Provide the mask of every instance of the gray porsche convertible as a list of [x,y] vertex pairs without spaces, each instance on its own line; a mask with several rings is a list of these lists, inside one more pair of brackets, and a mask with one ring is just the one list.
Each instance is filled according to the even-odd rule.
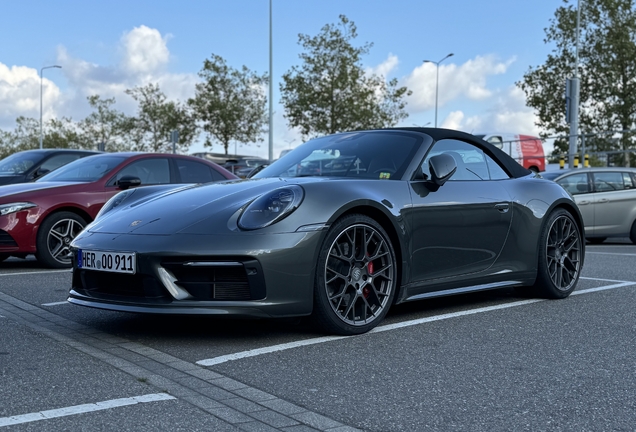
[[342,133],[309,140],[247,180],[180,186],[153,186],[122,191],[104,206],[96,219],[72,241],[73,273],[70,303],[111,310],[142,313],[266,317],[310,316],[325,332],[348,335],[366,332],[379,324],[393,304],[474,291],[515,287],[546,298],[565,298],[575,289],[585,257],[581,215],[571,196],[559,185],[532,173],[495,147],[471,135],[453,130],[418,128],[399,128]]

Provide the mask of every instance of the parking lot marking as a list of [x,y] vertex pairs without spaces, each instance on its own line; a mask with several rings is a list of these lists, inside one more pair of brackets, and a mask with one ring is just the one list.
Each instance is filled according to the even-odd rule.
[[100,402],[80,405],[20,415],[0,418],[0,427],[26,423],[43,420],[74,415],[91,412],[144,403],[177,399],[166,393],[157,393],[139,396],[109,400]]
[[55,302],[42,304],[42,306],[53,306],[69,304],[68,301],[62,301],[60,302]]
[[[371,334],[394,330],[407,327],[464,316],[521,306],[546,301],[545,299],[529,299],[502,304],[478,308],[462,311],[438,315],[386,325],[376,327],[366,334]],[[290,349],[333,341],[356,336],[330,336],[310,339],[265,347],[211,358],[198,361],[195,363],[204,366],[211,366],[221,364],[227,362]],[[589,293],[619,288],[631,285],[636,285],[636,282],[630,281],[623,281],[593,278],[585,278],[581,277],[581,279],[602,281],[616,282],[615,284],[594,288],[587,289],[573,292],[572,295],[584,294]]]
[[636,254],[632,253],[622,253],[606,252],[602,252],[586,251],[586,254],[592,254],[607,255],[611,255],[630,256],[636,256]]
[[0,273],[0,276],[14,276],[29,275],[40,274],[61,273],[71,273],[71,269],[66,269],[64,270],[52,270],[44,271],[22,272],[18,272]]

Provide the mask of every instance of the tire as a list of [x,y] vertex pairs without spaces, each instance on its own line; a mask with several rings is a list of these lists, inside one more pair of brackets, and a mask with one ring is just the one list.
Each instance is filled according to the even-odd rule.
[[70,244],[73,239],[81,232],[86,225],[86,220],[73,212],[62,212],[54,213],[46,218],[38,230],[36,249],[36,257],[39,263],[44,266],[50,268],[71,268]]
[[547,218],[541,232],[537,278],[533,287],[536,294],[546,298],[559,299],[569,296],[575,288],[580,275],[582,264],[582,229],[576,223],[570,213],[563,209],[556,209]]
[[632,243],[636,244],[636,221],[633,222],[630,232],[630,236],[629,236]]
[[380,323],[387,313],[393,301],[397,288],[398,272],[395,252],[389,237],[385,231],[375,220],[361,214],[353,214],[336,221],[328,232],[320,251],[315,275],[313,321],[323,330],[332,334],[347,335],[361,334],[369,331]]
[[604,242],[607,238],[608,237],[594,237],[592,238],[587,238],[586,240],[590,242],[592,244],[600,244]]

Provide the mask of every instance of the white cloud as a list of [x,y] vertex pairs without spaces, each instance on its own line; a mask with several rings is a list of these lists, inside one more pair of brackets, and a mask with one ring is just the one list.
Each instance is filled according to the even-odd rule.
[[170,56],[167,44],[170,35],[163,37],[158,30],[142,25],[123,35],[121,39],[121,43],[123,52],[122,65],[124,70],[133,75],[153,74],[168,64]]
[[[40,78],[38,69],[21,66],[8,67],[0,62],[0,127],[9,128],[15,126],[15,119],[19,116],[39,118],[40,108]],[[60,96],[60,90],[53,82],[46,78],[46,72],[42,80],[42,98],[43,116],[45,120],[55,114],[55,109]]]
[[469,116],[461,128],[469,132],[487,132],[492,131],[517,133],[533,135],[538,135],[539,131],[535,124],[537,120],[533,110],[525,105],[525,93],[515,85],[497,93],[494,103],[481,113],[476,115]]
[[385,61],[378,65],[374,67],[367,68],[366,71],[369,74],[378,75],[387,78],[391,72],[395,70],[398,64],[398,57],[390,52],[389,55]]
[[[515,58],[502,62],[498,61],[495,56],[490,55],[486,56],[478,56],[461,65],[456,65],[449,60],[439,65],[438,107],[442,107],[449,101],[464,97],[471,100],[482,100],[492,96],[492,91],[487,88],[487,78],[493,75],[504,74]],[[409,111],[416,112],[434,109],[435,105],[437,76],[437,65],[426,61],[417,67],[403,80],[403,84],[413,91],[413,95],[409,99]]]
[[464,119],[464,113],[461,111],[453,111],[444,119],[441,125],[442,128],[457,130],[461,129],[462,120]]

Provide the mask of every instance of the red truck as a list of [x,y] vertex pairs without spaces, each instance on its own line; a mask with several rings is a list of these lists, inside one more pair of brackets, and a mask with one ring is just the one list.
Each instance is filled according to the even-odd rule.
[[486,134],[476,134],[474,135],[491,143],[504,151],[519,162],[524,167],[537,172],[545,171],[545,155],[541,139],[534,136],[506,133],[490,133]]

